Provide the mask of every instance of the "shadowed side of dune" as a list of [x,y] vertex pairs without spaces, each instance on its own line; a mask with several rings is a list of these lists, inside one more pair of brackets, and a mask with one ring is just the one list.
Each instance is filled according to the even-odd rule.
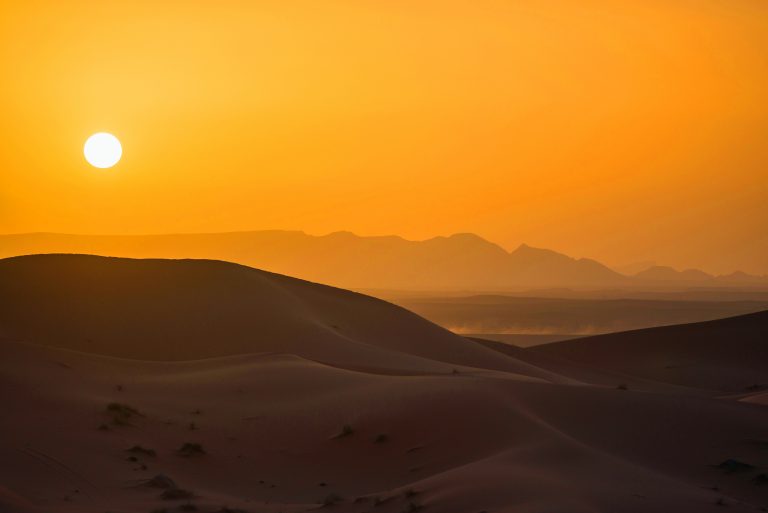
[[450,372],[450,364],[515,372],[547,378],[548,373],[467,341],[395,305],[363,295],[229,263],[203,260],[139,260],[81,255],[34,255],[0,260],[0,336],[9,339],[117,357],[150,360],[188,360],[258,352],[284,352],[339,365],[398,368],[407,371]]
[[656,381],[723,392],[734,393],[768,387],[768,310],[757,313],[711,321],[638,330],[563,341],[525,349],[529,353],[553,357]]

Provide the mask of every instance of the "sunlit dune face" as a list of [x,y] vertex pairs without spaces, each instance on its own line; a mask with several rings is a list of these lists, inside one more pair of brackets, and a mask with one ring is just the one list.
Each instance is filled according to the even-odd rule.
[[122,147],[120,142],[114,135],[104,132],[100,132],[92,135],[88,138],[84,146],[84,156],[88,163],[97,168],[103,169],[110,168],[117,164],[120,160],[122,155]]

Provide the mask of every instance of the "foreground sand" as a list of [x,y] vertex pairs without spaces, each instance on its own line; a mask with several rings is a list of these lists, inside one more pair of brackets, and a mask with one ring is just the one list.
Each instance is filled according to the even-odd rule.
[[[768,411],[760,392],[724,397],[713,390],[637,377],[544,354],[525,362],[503,348],[454,336],[394,306],[362,296],[227,264],[49,257],[22,259],[27,274],[6,272],[17,281],[0,285],[0,302],[14,305],[16,317],[3,316],[0,350],[0,512],[89,512],[262,511],[417,512],[648,512],[757,511],[768,505],[768,485],[760,481],[768,469]],[[172,303],[157,316],[159,306],[180,288],[168,275],[181,264],[221,285],[210,273],[233,272],[232,286],[245,296],[254,296],[270,315],[245,314],[238,325],[248,330],[217,337],[203,328],[227,325],[216,319],[187,318],[198,330],[183,328]],[[119,297],[139,325],[133,331],[151,338],[147,343],[111,333],[100,317],[113,307]],[[75,351],[71,348],[97,330],[99,338],[88,342],[91,352],[157,351],[165,361],[147,361]],[[191,351],[211,350],[212,354],[189,359],[164,353],[163,338],[178,341],[176,329],[183,330]],[[26,309],[35,309],[40,326],[17,322]],[[147,487],[147,481],[160,474],[173,481],[158,480],[171,488]],[[238,296],[226,287],[217,289],[219,301]],[[38,286],[30,280],[41,266],[48,272]],[[164,501],[162,495],[181,495],[180,489],[191,493],[190,497]],[[615,378],[633,378],[627,390],[619,389]],[[88,299],[78,300],[84,289],[71,284],[89,282]],[[341,324],[327,335],[330,315]],[[236,284],[259,282],[246,292]],[[294,306],[284,313],[286,294]],[[8,267],[8,261],[0,261],[0,276]],[[144,274],[133,292],[129,285]],[[47,302],[37,294],[48,290]],[[131,293],[135,304],[124,303]]]

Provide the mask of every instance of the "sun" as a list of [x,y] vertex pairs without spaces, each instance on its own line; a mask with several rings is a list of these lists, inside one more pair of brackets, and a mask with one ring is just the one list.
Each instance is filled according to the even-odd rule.
[[120,160],[122,155],[122,146],[119,140],[114,135],[104,132],[100,132],[92,135],[86,140],[84,147],[84,156],[88,163],[97,168],[103,169],[110,168],[117,164]]

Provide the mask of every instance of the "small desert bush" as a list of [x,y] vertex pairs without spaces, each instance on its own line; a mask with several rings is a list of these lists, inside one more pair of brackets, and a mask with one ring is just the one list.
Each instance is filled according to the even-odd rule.
[[732,459],[727,459],[719,464],[718,467],[726,473],[737,473],[750,471],[756,468],[752,465],[738,460]]
[[374,443],[384,443],[388,441],[390,437],[386,434],[378,434],[374,439]]
[[194,498],[194,494],[187,490],[179,488],[168,488],[161,493],[160,498],[163,500],[188,500]]
[[116,402],[112,402],[107,405],[107,411],[112,414],[122,416],[128,418],[135,416],[142,416],[142,414],[136,409],[128,405],[121,403]]
[[159,474],[143,482],[143,486],[154,488],[167,489],[173,488],[177,488],[176,484],[173,479],[163,474]]
[[115,402],[107,404],[106,410],[109,415],[111,415],[113,424],[119,426],[129,426],[131,425],[129,421],[134,417],[140,417],[144,416],[136,409],[126,404]]
[[206,453],[201,444],[197,443],[186,442],[177,450],[177,454],[183,457],[188,457],[205,455]]
[[125,451],[134,455],[138,455],[150,457],[156,457],[156,451],[152,449],[145,448],[139,445],[135,445]]

